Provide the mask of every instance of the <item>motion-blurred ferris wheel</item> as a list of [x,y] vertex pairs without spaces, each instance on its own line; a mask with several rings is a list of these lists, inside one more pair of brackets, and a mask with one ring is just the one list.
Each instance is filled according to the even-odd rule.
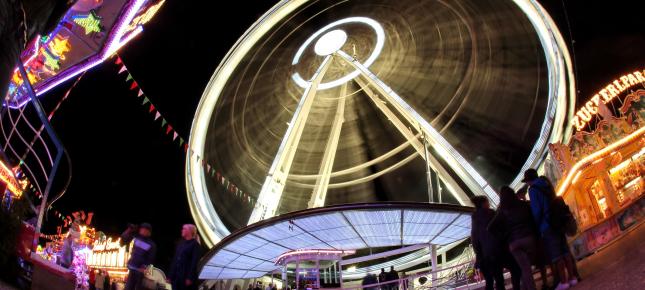
[[334,204],[382,201],[427,201],[467,204],[469,195],[484,195],[497,202],[496,188],[503,184],[519,185],[520,173],[526,168],[539,166],[543,162],[547,143],[564,139],[573,107],[574,89],[568,52],[552,20],[536,1],[521,0],[451,1],[371,1],[350,0],[346,1],[283,1],[271,9],[242,36],[218,67],[204,93],[193,124],[190,143],[193,149],[246,191],[254,193],[257,201],[251,208],[225,193],[206,174],[197,159],[187,158],[187,186],[192,212],[208,243],[216,242],[232,230],[282,213]]

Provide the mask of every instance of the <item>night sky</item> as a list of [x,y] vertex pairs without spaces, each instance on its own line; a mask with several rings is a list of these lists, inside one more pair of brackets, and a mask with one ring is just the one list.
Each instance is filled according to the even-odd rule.
[[[176,243],[179,238],[182,223],[193,223],[187,203],[184,179],[184,153],[160,127],[160,122],[153,122],[153,117],[125,82],[125,74],[117,75],[119,67],[109,61],[87,72],[52,121],[73,161],[73,178],[68,193],[55,204],[56,209],[64,213],[80,210],[95,212],[93,226],[109,235],[116,235],[125,229],[127,223],[150,222],[153,226],[153,236],[158,245],[157,265],[166,270]],[[119,54],[137,82],[157,108],[183,137],[187,139],[194,113],[204,88],[219,62],[234,43],[253,22],[277,1],[226,1],[228,8],[221,7],[221,1],[190,1],[168,0],[154,19],[145,26],[144,33],[122,49]],[[634,7],[636,1],[577,1],[565,1],[573,35],[580,100],[586,100],[604,85],[624,73],[645,67],[645,30],[641,14],[645,7]],[[572,39],[566,24],[562,1],[540,1],[551,14],[568,42]],[[57,100],[71,86],[71,81],[46,94],[44,101]],[[50,224],[56,221],[50,214]]]

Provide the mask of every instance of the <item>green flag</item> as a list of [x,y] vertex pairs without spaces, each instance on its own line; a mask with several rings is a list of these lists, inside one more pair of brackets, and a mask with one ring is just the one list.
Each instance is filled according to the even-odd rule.
[[166,119],[164,118],[162,118],[162,125],[160,126],[164,127],[167,123]]
[[126,83],[128,81],[133,80],[133,78],[131,74],[129,72],[128,75],[126,79]]
[[144,105],[148,103],[149,103],[149,99],[146,97],[145,96],[142,104],[143,105]]

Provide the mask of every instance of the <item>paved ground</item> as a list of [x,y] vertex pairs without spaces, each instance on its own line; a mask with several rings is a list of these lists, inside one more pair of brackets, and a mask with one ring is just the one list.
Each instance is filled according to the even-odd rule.
[[578,267],[583,281],[574,288],[575,290],[592,289],[645,289],[645,224],[641,224],[635,229],[604,249],[583,260],[578,263]]
[[[606,290],[629,289],[645,289],[645,222],[622,237],[598,252],[578,262],[578,268],[583,280],[571,290],[592,290],[601,289]],[[484,289],[484,283],[480,283],[463,287],[463,289]],[[510,276],[507,278],[506,289],[512,289],[510,283]],[[539,282],[539,275],[536,274],[536,281],[539,290],[541,286]]]

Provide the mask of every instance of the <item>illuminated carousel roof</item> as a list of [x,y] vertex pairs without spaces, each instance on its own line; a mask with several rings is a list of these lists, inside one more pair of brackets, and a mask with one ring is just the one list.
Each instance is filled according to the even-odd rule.
[[399,202],[395,203],[356,204],[310,209],[286,214],[253,224],[228,236],[214,247],[200,262],[200,279],[228,279],[260,277],[280,268],[276,264],[276,260],[285,253],[296,250],[307,249],[330,250],[353,250],[367,248],[421,244],[447,245],[466,238],[470,235],[471,220],[470,215],[472,208],[454,205],[436,204],[425,204]]

